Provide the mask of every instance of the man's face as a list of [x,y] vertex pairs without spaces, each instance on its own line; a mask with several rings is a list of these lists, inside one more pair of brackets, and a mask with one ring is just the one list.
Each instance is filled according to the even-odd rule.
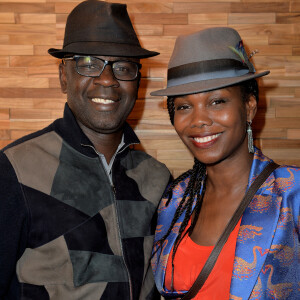
[[[139,77],[132,81],[123,81],[115,79],[110,65],[106,66],[101,75],[97,77],[88,77],[78,74],[76,70],[76,62],[73,60],[69,60],[60,65],[60,80],[62,92],[67,94],[67,102],[80,125],[99,133],[113,133],[119,131],[133,108],[137,97],[138,89],[138,83]],[[110,61],[124,60],[139,62],[138,58],[126,58],[103,56],[96,56],[99,58]]]

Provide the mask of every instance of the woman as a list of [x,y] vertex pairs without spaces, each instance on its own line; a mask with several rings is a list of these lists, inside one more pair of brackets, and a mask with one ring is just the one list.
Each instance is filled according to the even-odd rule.
[[[153,95],[168,96],[168,109],[171,121],[179,136],[195,158],[193,169],[188,171],[175,180],[167,190],[158,210],[158,221],[152,258],[152,266],[158,290],[166,298],[182,298],[192,286],[229,221],[233,216],[253,181],[272,161],[253,146],[251,124],[257,110],[258,94],[258,86],[255,78],[267,75],[268,71],[257,74],[246,54],[239,34],[232,28],[211,28],[189,35],[178,37],[168,68],[168,88],[151,93]],[[246,207],[217,258],[216,263],[202,287],[193,299],[209,300],[218,299],[299,299],[299,233],[300,169],[288,166],[279,166],[267,178]]]

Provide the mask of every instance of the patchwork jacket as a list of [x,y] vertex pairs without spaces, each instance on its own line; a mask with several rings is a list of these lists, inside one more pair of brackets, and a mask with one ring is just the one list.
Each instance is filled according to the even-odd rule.
[[131,149],[132,145],[140,142],[128,124],[124,128],[124,145],[117,154],[112,167],[112,183],[109,178],[99,156],[88,139],[81,130],[67,104],[63,118],[55,121],[47,128],[16,141],[5,148],[0,153],[0,299],[39,299],[71,300],[82,299],[132,300],[141,299],[156,299],[153,276],[149,262],[155,227],[157,206],[170,177],[168,169],[146,153]]
[[[300,203],[300,168],[287,166],[279,166],[269,177],[257,192],[243,214],[237,240],[230,292],[230,300],[239,300],[254,299],[261,300],[274,299],[281,300],[286,299],[293,300],[300,299],[300,268],[299,237],[300,219],[299,215]],[[166,267],[170,252],[177,236],[179,228],[185,215],[179,219],[170,235],[152,259],[152,266],[157,287],[163,296],[171,296],[175,297],[187,291],[169,291],[164,285]],[[169,227],[190,178],[188,178],[178,184],[173,191],[173,196],[169,205],[165,206],[167,199],[162,199],[158,212],[158,223],[155,236],[155,241],[159,240],[166,232]],[[248,187],[271,160],[262,154],[260,150],[256,149],[249,178]]]

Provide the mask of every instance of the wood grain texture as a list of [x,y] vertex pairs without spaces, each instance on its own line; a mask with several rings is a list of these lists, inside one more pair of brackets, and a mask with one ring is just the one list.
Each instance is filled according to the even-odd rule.
[[[161,53],[159,56],[141,60],[143,67],[141,71],[142,77],[137,103],[128,120],[135,129],[143,144],[135,147],[145,151],[165,163],[176,177],[193,165],[193,158],[178,137],[169,120],[165,97],[151,97],[149,92],[166,87],[167,67],[177,35],[190,33],[213,26],[229,26],[238,30],[242,36],[247,52],[258,50],[252,60],[257,71],[270,70],[271,74],[259,81],[260,89],[260,99],[258,112],[253,124],[256,145],[278,162],[300,165],[300,1],[292,0],[148,0],[117,0],[112,1],[126,4],[142,46]],[[46,53],[50,47],[62,47],[65,24],[68,14],[80,1],[76,0],[0,0],[0,148],[16,139],[49,125],[55,118],[61,117],[66,97],[61,91],[58,76],[59,61]]]

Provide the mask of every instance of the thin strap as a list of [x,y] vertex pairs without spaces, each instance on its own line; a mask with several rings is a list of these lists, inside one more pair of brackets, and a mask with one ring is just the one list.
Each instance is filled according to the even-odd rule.
[[186,300],[191,299],[196,296],[199,290],[201,289],[212,270],[217,260],[220,253],[230,234],[235,227],[242,215],[252,199],[256,192],[269,176],[279,165],[271,161],[264,169],[255,180],[251,185],[244,197],[239,206],[232,217],[221,236],[217,242],[214,248],[201,271],[194,283],[188,292],[184,296],[181,300]]

